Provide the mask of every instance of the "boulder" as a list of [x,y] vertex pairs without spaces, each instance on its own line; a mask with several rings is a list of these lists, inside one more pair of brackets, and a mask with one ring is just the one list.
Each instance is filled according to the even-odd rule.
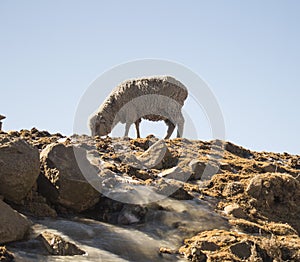
[[23,239],[25,235],[28,231],[30,227],[30,223],[28,219],[24,216],[14,210],[8,205],[1,200],[0,201],[0,244],[2,244],[6,243]]
[[6,199],[13,202],[18,203],[25,197],[34,184],[40,172],[40,168],[39,153],[38,149],[32,146],[25,141],[19,138],[14,138],[3,134],[0,138],[0,193]]
[[249,183],[246,189],[246,193],[251,197],[252,197],[251,204],[253,206],[260,212],[266,216],[273,219],[278,222],[286,222],[293,226],[300,233],[300,227],[299,223],[300,219],[300,205],[299,207],[300,199],[300,183],[297,179],[292,176],[288,174],[276,173],[265,173],[263,174],[259,174],[252,178]]
[[273,211],[277,211],[284,214],[289,212],[294,213],[298,213],[300,209],[299,210],[300,192],[300,182],[292,176],[288,174],[274,173],[267,173],[265,174],[259,174],[253,177],[250,181],[246,189],[246,193],[253,198],[257,200],[257,203],[264,207]]
[[150,147],[142,154],[140,156],[130,155],[125,157],[123,161],[127,164],[132,166],[138,169],[160,169],[164,168],[165,164],[168,166],[170,165],[170,162],[174,161],[174,160],[164,141],[165,140],[159,140]]
[[52,255],[67,256],[82,255],[86,252],[82,250],[76,246],[76,245],[65,240],[60,236],[47,231],[41,233],[38,237],[42,242],[49,253],[50,254]]
[[43,174],[47,180],[43,179],[39,179],[40,184],[39,186],[44,189],[41,193],[46,193],[45,197],[52,202],[58,203],[77,212],[83,211],[95,205],[99,201],[100,193],[86,180],[86,176],[95,177],[99,171],[98,168],[90,163],[87,158],[87,153],[86,149],[72,145],[67,145],[56,143],[47,146],[41,153],[42,170]]
[[218,172],[219,169],[217,165],[213,162],[204,161],[196,159],[193,159],[189,164],[190,169],[191,167],[192,174],[191,179],[198,180],[202,179],[205,180],[209,179]]
[[175,167],[167,169],[161,172],[158,176],[167,179],[173,179],[181,181],[186,181],[190,178],[191,174],[192,173],[187,171],[189,170],[184,170],[184,169],[178,166],[175,166]]

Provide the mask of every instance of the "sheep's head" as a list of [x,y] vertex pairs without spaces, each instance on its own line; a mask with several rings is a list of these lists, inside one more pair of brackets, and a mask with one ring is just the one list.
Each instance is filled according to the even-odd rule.
[[108,122],[101,114],[97,114],[90,118],[90,128],[92,136],[97,136],[95,135],[102,136],[107,135],[111,132],[111,128]]

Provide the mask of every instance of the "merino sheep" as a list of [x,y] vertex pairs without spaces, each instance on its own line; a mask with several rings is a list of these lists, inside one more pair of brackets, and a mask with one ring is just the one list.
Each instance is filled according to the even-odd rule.
[[93,136],[97,135],[101,136],[109,134],[118,122],[125,123],[125,136],[128,136],[129,129],[131,124],[135,123],[136,130],[138,139],[140,135],[139,125],[142,118],[152,121],[164,120],[168,128],[165,139],[169,139],[176,126],[178,130],[177,137],[181,137],[183,132],[184,120],[181,110],[188,95],[187,88],[181,83],[172,77],[168,76],[154,76],[156,77],[141,78],[129,80],[123,82],[115,88],[105,100],[99,108],[96,113],[91,116],[90,121],[90,128]]

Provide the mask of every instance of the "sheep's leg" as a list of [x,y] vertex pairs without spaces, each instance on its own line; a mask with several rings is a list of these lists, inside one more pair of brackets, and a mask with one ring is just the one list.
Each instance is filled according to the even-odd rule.
[[137,134],[137,138],[140,138],[140,131],[139,127],[141,120],[142,119],[138,119],[135,123],[136,131]]
[[183,136],[184,122],[184,118],[182,114],[181,113],[178,120],[177,129],[177,138],[179,138]]
[[125,128],[125,132],[124,136],[127,137],[128,137],[129,131],[131,124],[131,123],[126,122]]
[[168,127],[167,134],[165,138],[165,139],[169,139],[171,136],[175,128],[175,126],[171,121],[167,119],[166,121],[165,119],[165,122]]

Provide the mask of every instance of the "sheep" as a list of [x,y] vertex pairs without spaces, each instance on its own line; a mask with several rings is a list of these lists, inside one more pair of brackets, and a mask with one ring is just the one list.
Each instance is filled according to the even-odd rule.
[[5,116],[0,114],[0,132],[2,129],[2,124],[1,120],[5,119],[6,117]]
[[140,133],[139,126],[142,118],[152,121],[158,121],[163,120],[168,127],[167,133],[164,139],[169,139],[177,125],[177,137],[181,137],[183,133],[184,119],[181,110],[188,95],[187,89],[182,83],[170,76],[154,76],[152,77],[146,77],[128,80],[123,82],[116,87],[105,100],[96,112],[90,118],[89,123],[92,136],[101,136],[108,135],[117,123],[125,123],[125,132],[124,136],[128,136],[129,128],[134,122],[136,129],[137,137],[140,138]]

